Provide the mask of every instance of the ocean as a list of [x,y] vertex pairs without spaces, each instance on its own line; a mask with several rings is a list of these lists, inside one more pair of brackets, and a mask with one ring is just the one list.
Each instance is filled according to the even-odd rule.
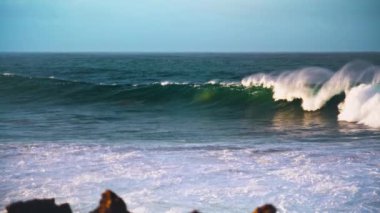
[[3,213],[7,204],[20,200],[55,197],[57,203],[69,202],[74,212],[87,212],[97,207],[101,192],[110,188],[123,198],[132,212],[188,212],[195,209],[205,212],[248,212],[265,203],[272,203],[282,212],[380,212],[380,53],[0,53],[0,208]]

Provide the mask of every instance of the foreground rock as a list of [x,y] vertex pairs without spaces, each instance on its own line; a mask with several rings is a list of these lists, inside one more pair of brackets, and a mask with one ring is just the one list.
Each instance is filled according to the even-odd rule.
[[106,191],[102,193],[102,197],[99,203],[99,206],[94,210],[89,213],[131,213],[127,210],[127,206],[123,200],[111,190],[106,190]]
[[269,204],[266,204],[262,206],[257,208],[252,212],[254,213],[276,213],[277,210],[276,209],[273,205]]
[[55,203],[55,199],[33,199],[35,200],[31,200],[23,202],[22,201],[13,203],[7,206],[6,209],[8,213],[72,213],[72,211],[69,204],[66,203],[61,205],[56,205]]
[[[72,213],[72,211],[69,204],[56,205],[54,199],[35,199],[31,200],[22,202],[16,202],[11,204],[6,207],[7,213]],[[127,206],[123,199],[121,198],[111,190],[107,190],[101,194],[101,198],[99,202],[99,206],[89,213],[131,213],[127,210]],[[262,206],[255,209],[252,213],[276,213],[276,208],[270,204],[266,204]],[[190,213],[201,213],[197,210],[194,210]]]

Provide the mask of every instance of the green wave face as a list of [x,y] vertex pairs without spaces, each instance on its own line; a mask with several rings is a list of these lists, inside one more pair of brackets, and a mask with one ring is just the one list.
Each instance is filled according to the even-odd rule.
[[[191,107],[198,107],[214,109],[243,109],[252,108],[263,111],[273,111],[290,108],[294,108],[300,111],[300,100],[296,100],[292,102],[280,101],[274,101],[272,97],[273,93],[271,89],[260,87],[244,87],[238,84],[233,85],[213,84],[170,84],[164,85],[157,83],[137,85],[105,85],[45,78],[33,78],[18,76],[0,76],[0,91],[2,104],[29,104],[38,105],[45,104],[68,105],[118,104],[126,104],[133,107],[164,105],[168,107],[182,107],[185,109]],[[337,100],[332,103],[326,105],[334,110],[336,108]]]

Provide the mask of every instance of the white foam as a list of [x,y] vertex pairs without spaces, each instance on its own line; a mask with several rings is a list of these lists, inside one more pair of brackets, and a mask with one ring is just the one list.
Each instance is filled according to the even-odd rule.
[[218,83],[222,86],[226,87],[230,87],[241,86],[241,83],[239,82],[228,81],[225,81]]
[[215,79],[209,81],[205,84],[209,84],[214,85],[219,83],[219,80]]
[[170,208],[168,211],[164,212],[166,213],[182,213],[188,211],[188,209],[181,208],[175,207]]
[[149,213],[149,210],[147,208],[143,207],[138,207],[134,209],[132,209],[132,212],[137,213]]
[[[326,69],[315,67],[310,67],[292,71],[288,71],[277,74],[264,74],[262,73],[256,74],[243,78],[241,82],[243,86],[247,87],[256,86],[260,86],[273,89],[273,97],[276,101],[281,100],[292,101],[295,99],[302,99],[302,108],[306,111],[313,111],[318,110],[324,106],[331,98],[343,92],[347,95],[349,94],[352,88],[360,84],[377,85],[380,81],[380,67],[359,61],[353,61],[355,62],[348,63],[335,73]],[[367,112],[366,113],[371,115],[379,113],[379,109],[371,105],[377,103],[376,100],[372,100],[365,109],[375,111],[371,113]],[[360,98],[356,93],[350,95],[351,97],[350,102],[355,102],[354,98]],[[348,117],[346,109],[344,117],[343,115],[340,120],[348,121],[352,119],[343,119]],[[360,122],[367,125],[373,126],[374,121]],[[357,100],[358,102],[362,102],[362,100]]]
[[[338,209],[345,205],[349,205],[359,212],[363,210],[362,206],[375,201],[377,197],[367,194],[380,189],[376,179],[379,175],[376,165],[379,165],[380,152],[370,147],[357,145],[345,147],[328,144],[304,145],[301,150],[294,150],[294,143],[288,146],[282,142],[260,143],[256,148],[252,148],[252,140],[246,146],[239,145],[231,149],[220,148],[203,144],[189,145],[189,144],[152,148],[154,144],[139,145],[135,147],[127,143],[123,144],[56,144],[52,143],[23,145],[0,144],[0,159],[2,159],[0,178],[0,208],[14,201],[55,196],[57,203],[69,202],[75,212],[87,212],[96,207],[101,192],[108,188],[113,190],[126,201],[128,208],[136,212],[188,212],[195,208],[205,212],[250,212],[257,206],[267,202],[272,203],[284,210],[298,212],[307,207],[312,211]],[[198,149],[191,149],[192,145]]]
[[167,81],[163,81],[159,83],[162,85],[160,86],[164,86],[174,84],[174,82]]
[[5,76],[15,76],[13,75],[15,74],[6,72],[1,75]]
[[207,86],[207,84],[212,85],[218,85],[226,87],[237,86],[241,86],[241,83],[240,82],[232,81],[221,81],[217,79],[212,79],[214,80],[211,80],[205,83]]
[[351,122],[355,122],[367,125],[376,128],[380,128],[380,85],[363,84],[350,89],[346,95],[345,101],[340,105],[340,113],[338,116],[338,120]]
[[186,82],[181,82],[167,81],[162,81],[159,83],[161,86],[176,85],[187,85],[190,83]]

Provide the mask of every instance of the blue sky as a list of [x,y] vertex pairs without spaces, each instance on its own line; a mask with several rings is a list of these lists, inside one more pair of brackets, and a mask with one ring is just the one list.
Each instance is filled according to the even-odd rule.
[[69,52],[73,51],[132,52],[265,52],[363,51],[380,51],[380,0],[0,0],[0,51],[38,51]]

